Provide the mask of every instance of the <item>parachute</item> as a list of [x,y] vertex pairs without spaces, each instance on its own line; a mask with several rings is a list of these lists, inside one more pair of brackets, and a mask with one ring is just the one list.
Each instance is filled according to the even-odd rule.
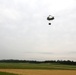
[[[48,22],[49,21],[54,20],[54,17],[50,15],[47,17]],[[51,25],[51,23],[48,24]]]

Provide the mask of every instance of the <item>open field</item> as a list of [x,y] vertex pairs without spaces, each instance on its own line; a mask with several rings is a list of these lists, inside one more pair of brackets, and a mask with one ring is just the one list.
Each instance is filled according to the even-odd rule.
[[20,75],[76,75],[76,70],[41,70],[29,69],[0,69],[0,71],[5,72],[14,73]]
[[[38,64],[32,63],[0,63],[0,72],[5,72],[12,73],[20,75],[76,75],[76,65],[65,65],[53,63],[42,63]],[[5,74],[8,75],[10,74]],[[1,73],[1,75],[2,75],[2,74]]]
[[49,63],[51,64],[45,63],[36,64],[34,63],[0,63],[0,69],[39,69],[52,70],[50,69],[55,70],[76,70],[76,65],[65,65],[59,64]]

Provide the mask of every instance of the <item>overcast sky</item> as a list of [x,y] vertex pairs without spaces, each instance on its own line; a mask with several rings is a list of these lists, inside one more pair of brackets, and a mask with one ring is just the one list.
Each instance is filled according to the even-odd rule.
[[[34,60],[60,60],[72,60],[76,61],[76,0],[0,0],[0,59],[17,59]],[[52,15],[56,18],[52,21],[51,20],[51,25],[48,25],[49,21],[47,21],[47,19],[48,15]]]

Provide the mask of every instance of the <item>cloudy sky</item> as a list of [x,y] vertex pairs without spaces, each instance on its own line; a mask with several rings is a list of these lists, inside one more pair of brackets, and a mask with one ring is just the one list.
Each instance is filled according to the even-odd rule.
[[[17,59],[34,60],[68,60],[72,60],[76,61],[76,0],[0,0],[0,59]],[[49,21],[48,23],[47,19],[46,19],[48,15],[52,15],[56,18],[52,21],[51,20],[52,25],[48,25]]]

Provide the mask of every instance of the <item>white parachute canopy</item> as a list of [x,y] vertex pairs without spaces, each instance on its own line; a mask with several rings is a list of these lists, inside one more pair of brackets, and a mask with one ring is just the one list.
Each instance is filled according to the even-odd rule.
[[[48,21],[53,20],[54,20],[54,17],[50,15],[47,17],[47,19]],[[51,25],[51,23],[48,24]]]

